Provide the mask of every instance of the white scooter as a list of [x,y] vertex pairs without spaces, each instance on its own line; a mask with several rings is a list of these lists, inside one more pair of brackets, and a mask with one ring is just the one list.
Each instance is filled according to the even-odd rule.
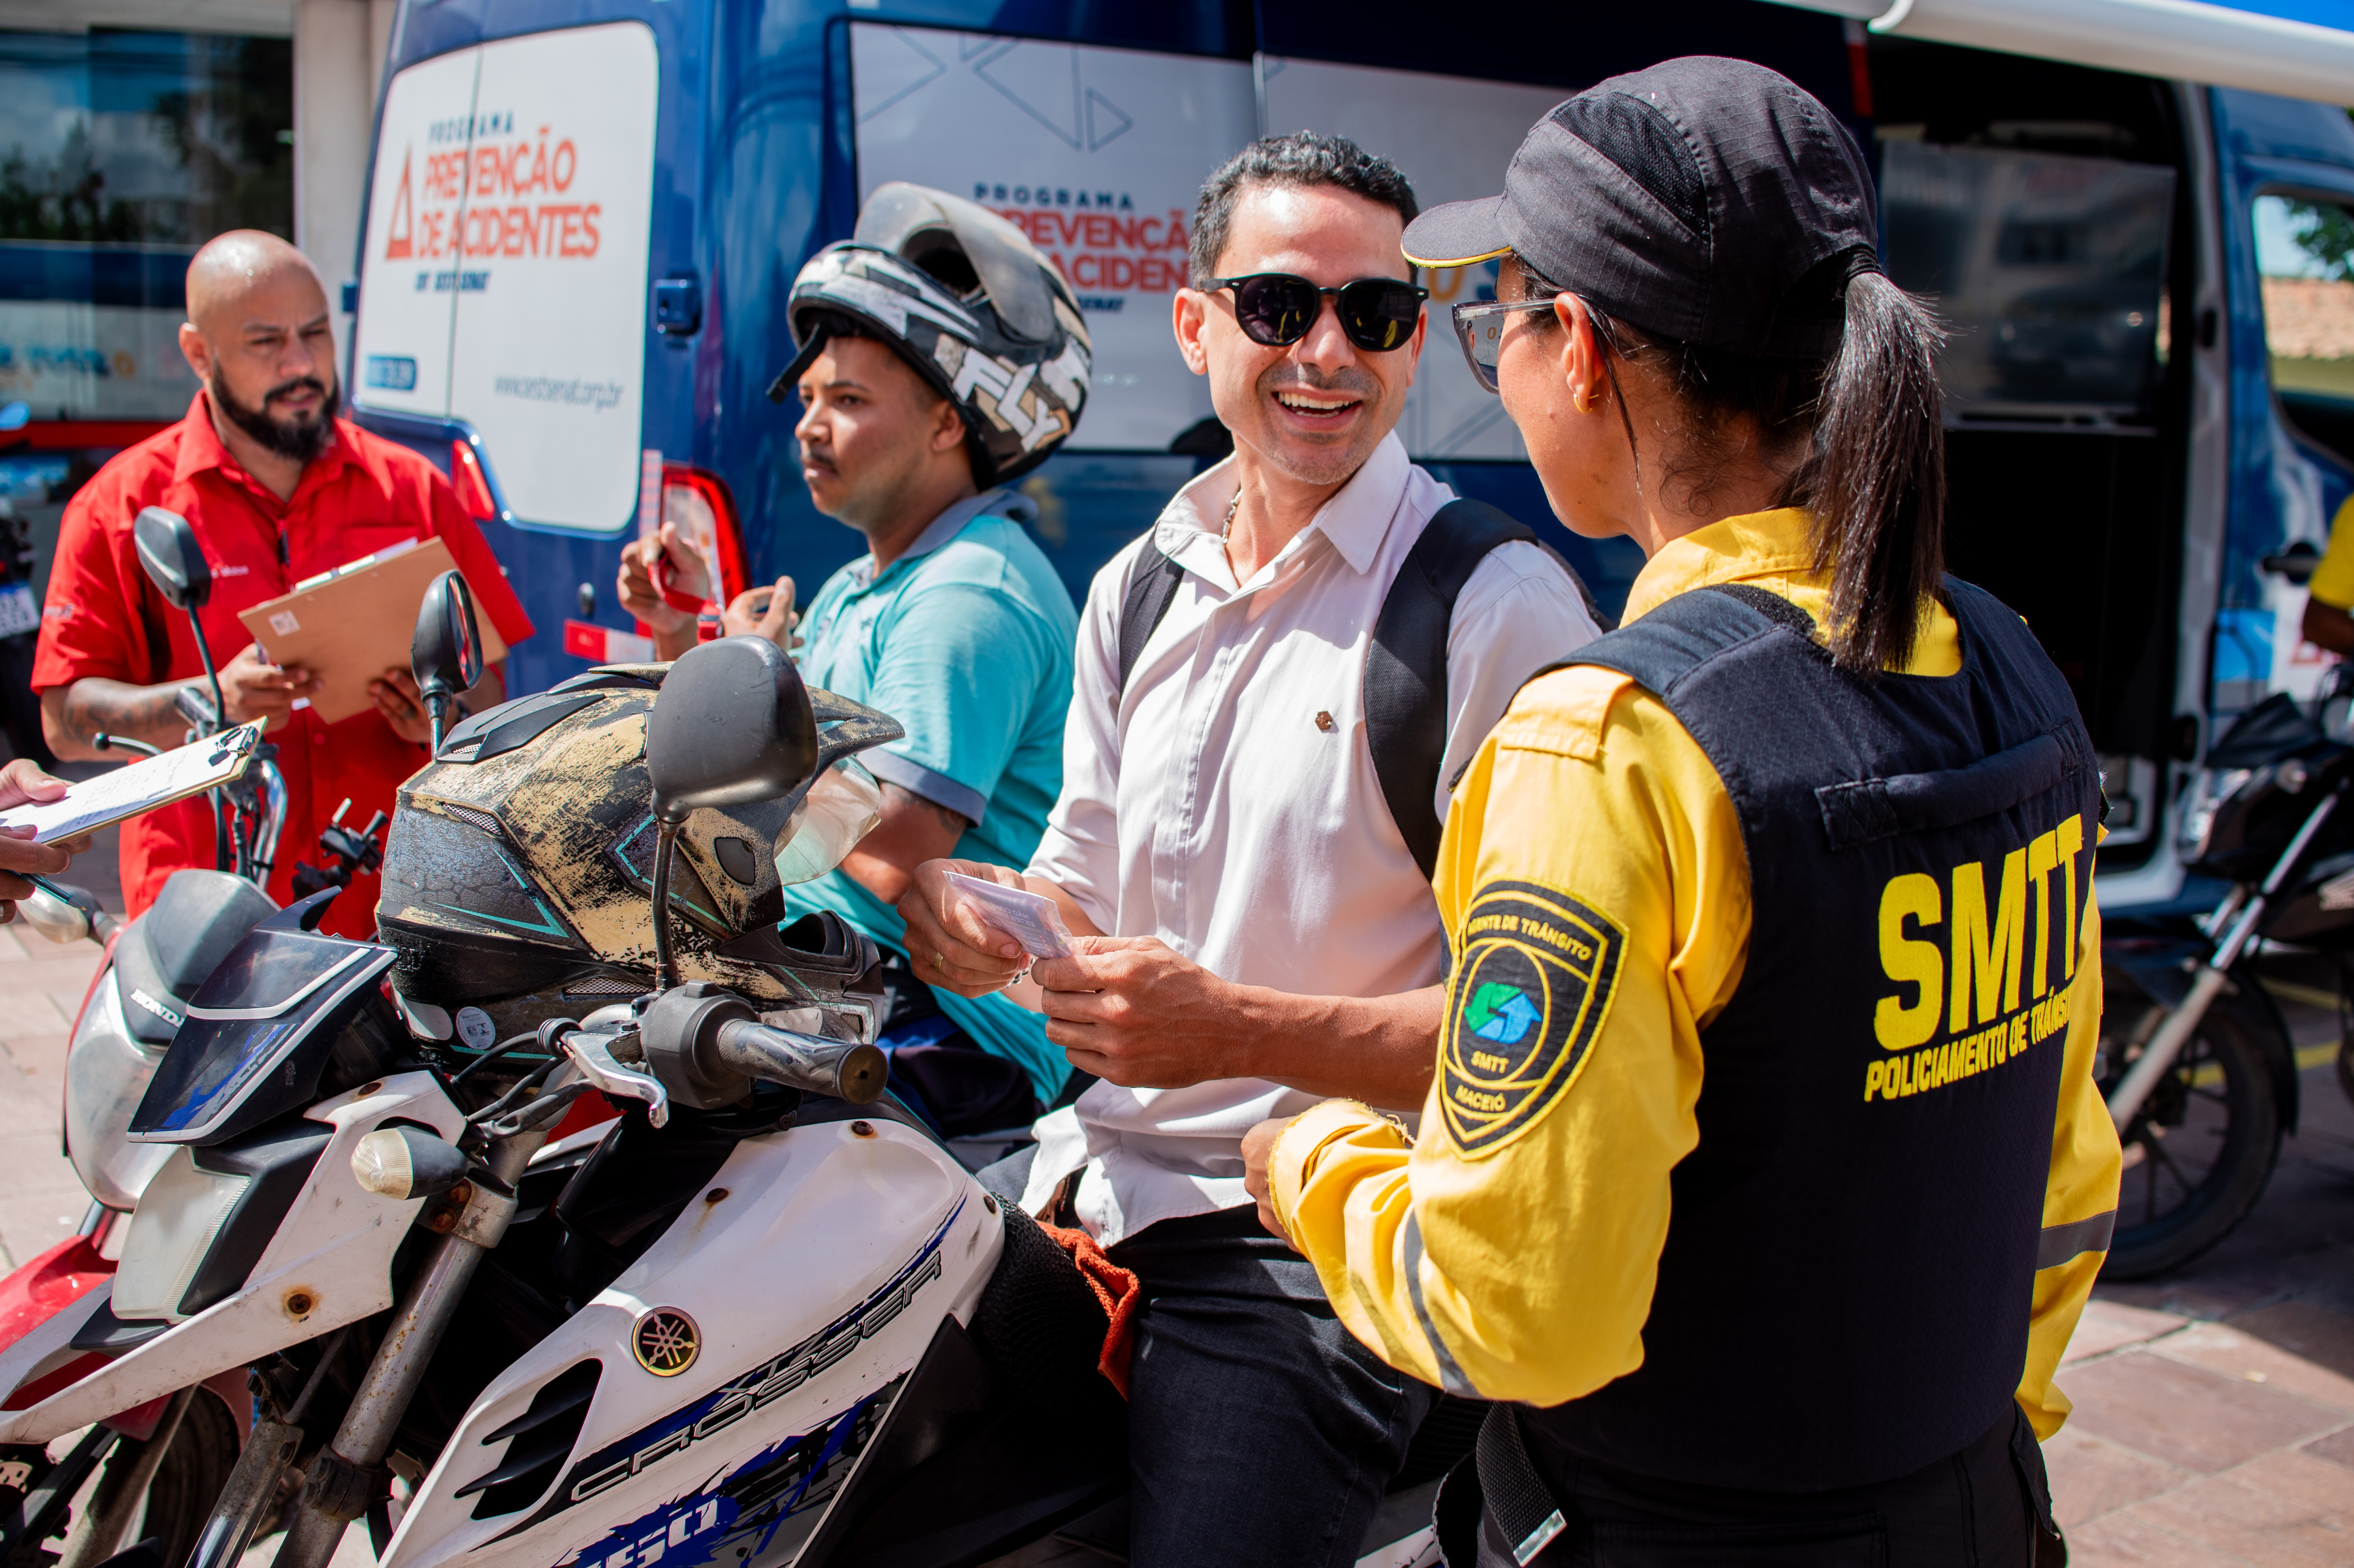
[[[383,1568],[456,1563],[564,1568],[986,1563],[1061,1530],[1119,1552],[1127,1412],[1095,1368],[1107,1320],[1089,1287],[1029,1217],[987,1194],[924,1126],[886,1097],[872,1011],[848,993],[784,1011],[706,979],[680,983],[669,919],[676,842],[703,812],[809,789],[810,698],[773,645],[748,638],[700,647],[667,671],[642,728],[653,821],[654,989],[539,1028],[545,1065],[491,1090],[440,1046],[432,1022],[390,1000],[391,948],[319,935],[313,898],[260,921],[213,969],[118,1141],[162,1162],[139,1193],[117,1267],[0,1351],[0,1444],[35,1446],[153,1406],[167,1420],[245,1368],[252,1426],[184,1558],[188,1568],[224,1568],[281,1516],[281,1568],[324,1568],[350,1520],[366,1518]],[[1447,1455],[1419,1454],[1375,1523],[1367,1563],[1433,1563],[1428,1496],[1469,1437],[1465,1426]],[[0,1519],[0,1562],[39,1548],[27,1508],[80,1482],[46,1457],[12,1534]],[[620,1118],[562,1140],[549,1133],[590,1089],[629,1107]],[[154,1530],[111,1567],[183,1568]],[[121,1505],[80,1549],[92,1562],[137,1527]],[[147,1485],[131,1466],[115,1495]]]

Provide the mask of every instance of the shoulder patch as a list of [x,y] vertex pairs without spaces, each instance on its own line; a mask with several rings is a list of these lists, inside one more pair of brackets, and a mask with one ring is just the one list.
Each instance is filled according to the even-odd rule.
[[1524,1133],[1574,1082],[1610,1007],[1627,939],[1621,925],[1568,895],[1533,883],[1507,881],[1487,884],[1475,895],[1463,927],[1463,946],[1450,988],[1440,1056],[1442,1106],[1448,1134],[1459,1151],[1473,1158],[1493,1152]]

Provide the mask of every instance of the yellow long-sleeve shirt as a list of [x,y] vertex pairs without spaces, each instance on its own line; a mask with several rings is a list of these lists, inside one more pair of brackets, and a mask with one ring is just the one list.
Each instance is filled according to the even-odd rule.
[[[1575,666],[1540,677],[1522,692],[1457,788],[1435,885],[1451,943],[1461,954],[1467,912],[1493,884],[1553,887],[1623,926],[1618,977],[1570,1082],[1511,1138],[1467,1156],[1449,1131],[1437,1075],[1412,1147],[1394,1124],[1352,1102],[1328,1101],[1294,1120],[1275,1147],[1270,1173],[1275,1208],[1350,1330],[1396,1368],[1456,1391],[1547,1406],[1583,1396],[1642,1365],[1642,1332],[1670,1218],[1670,1171],[1697,1145],[1703,1031],[1730,1001],[1743,976],[1753,917],[1747,861],[1736,811],[1707,756],[1662,704],[1616,671]],[[2047,1255],[2094,1235],[2116,1205],[2122,1151],[2092,1075],[2101,1007],[2098,917],[2089,892],[2068,1007],[2062,1075],[2043,1214]],[[1787,597],[1822,622],[1828,612],[1828,577],[1812,571],[1807,514],[1790,509],[1721,520],[1663,547],[1636,581],[1627,620],[1678,594],[1717,583],[1746,582]],[[2078,1250],[2036,1274],[2029,1351],[2016,1394],[2041,1437],[2057,1431],[2071,1406],[2052,1380],[2105,1255]],[[1956,622],[1933,606],[1905,674],[1954,675],[1962,669]]]

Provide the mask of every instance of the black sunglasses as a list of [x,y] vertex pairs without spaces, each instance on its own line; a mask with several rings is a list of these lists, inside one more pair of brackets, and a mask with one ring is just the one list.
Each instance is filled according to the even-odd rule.
[[1360,349],[1379,353],[1402,347],[1412,334],[1428,290],[1394,279],[1370,278],[1329,289],[1293,274],[1266,273],[1211,281],[1207,291],[1233,290],[1238,324],[1253,341],[1271,346],[1288,346],[1303,340],[1319,317],[1324,297],[1332,298],[1337,317],[1348,339]]

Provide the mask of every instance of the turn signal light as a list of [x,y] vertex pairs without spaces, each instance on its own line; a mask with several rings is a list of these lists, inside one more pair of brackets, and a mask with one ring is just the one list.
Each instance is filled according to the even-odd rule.
[[478,522],[496,521],[498,510],[493,499],[487,479],[471,443],[462,440],[452,440],[451,446],[451,479],[461,507],[468,516]]

